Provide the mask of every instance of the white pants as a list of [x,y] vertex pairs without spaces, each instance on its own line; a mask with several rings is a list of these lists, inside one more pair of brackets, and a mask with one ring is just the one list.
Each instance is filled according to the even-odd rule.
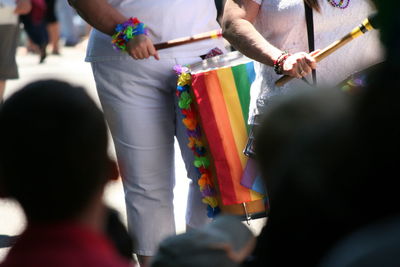
[[172,68],[177,64],[189,64],[201,61],[200,57],[193,58],[165,59],[158,61],[153,59],[139,60],[128,59],[102,62],[93,62],[92,67],[100,100],[113,137],[124,187],[129,230],[135,239],[135,252],[140,255],[150,256],[155,254],[159,242],[166,237],[175,233],[175,226],[173,210],[173,189],[175,181],[174,172],[174,135],[178,139],[188,175],[192,180],[189,190],[186,219],[188,226],[197,227],[208,222],[206,207],[201,201],[201,196],[197,183],[199,174],[193,165],[193,153],[187,146],[188,140],[185,129],[182,123],[182,116],[176,105],[175,89],[176,85],[176,76]]

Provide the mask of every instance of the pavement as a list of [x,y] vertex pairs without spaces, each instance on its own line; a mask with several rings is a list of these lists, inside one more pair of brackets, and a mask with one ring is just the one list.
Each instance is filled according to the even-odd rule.
[[[25,48],[18,48],[17,59],[20,75],[20,79],[7,81],[6,88],[5,98],[30,82],[40,79],[60,79],[85,88],[90,96],[99,104],[99,100],[96,91],[93,77],[89,63],[84,62],[84,59],[86,46],[85,42],[73,48],[66,47],[61,50],[61,56],[49,55],[44,64],[38,64],[40,56],[27,53]],[[13,238],[22,232],[26,224],[25,218],[21,209],[17,203],[10,199],[0,199],[0,263],[8,251],[5,244],[13,241]],[[176,225],[177,234],[185,231],[185,219],[186,201],[189,181],[186,177],[186,174],[183,162],[179,155],[179,148],[176,146],[177,151],[175,155],[176,185],[174,190],[175,196],[174,200]],[[121,181],[117,181],[108,185],[105,194],[105,202],[120,212],[122,220],[126,223],[125,205]],[[256,220],[251,223],[251,229],[257,234],[265,220],[260,220]],[[109,150],[111,155],[116,155],[111,141]]]

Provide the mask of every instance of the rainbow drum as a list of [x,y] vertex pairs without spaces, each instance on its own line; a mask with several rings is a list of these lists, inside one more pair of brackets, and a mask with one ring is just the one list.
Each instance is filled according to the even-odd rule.
[[266,216],[265,195],[243,186],[245,180],[256,180],[256,173],[250,169],[251,162],[243,153],[248,137],[248,130],[247,122],[250,98],[250,86],[255,77],[253,62],[238,52],[234,52],[204,60],[188,68],[179,66],[174,67],[178,74],[177,91],[179,108],[184,116],[183,122],[187,128],[188,144],[195,156],[194,164],[200,173],[199,186],[203,196],[203,200],[208,206],[208,217],[213,217],[220,212],[241,216],[247,220]]

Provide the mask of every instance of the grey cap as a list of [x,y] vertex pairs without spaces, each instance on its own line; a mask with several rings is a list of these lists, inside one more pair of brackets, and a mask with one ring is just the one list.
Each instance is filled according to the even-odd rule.
[[255,242],[255,238],[251,231],[237,217],[224,215],[219,217],[215,220],[203,228],[192,230],[186,233],[165,239],[160,245],[157,253],[153,259],[152,267],[181,267],[185,266],[202,267],[225,267],[239,266],[240,262],[251,252]]

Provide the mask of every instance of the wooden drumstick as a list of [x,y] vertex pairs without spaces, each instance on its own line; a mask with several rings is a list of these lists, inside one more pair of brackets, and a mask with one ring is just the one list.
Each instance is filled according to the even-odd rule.
[[[362,24],[355,28],[349,33],[342,38],[334,42],[330,45],[315,55],[314,56],[316,62],[318,62],[325,58],[337,50],[356,38],[374,29],[377,29],[378,24],[376,20],[377,14],[372,14],[368,18],[364,20]],[[296,77],[285,75],[276,81],[274,85],[282,86],[291,80]]]
[[177,39],[171,40],[167,42],[159,43],[154,45],[157,50],[165,49],[168,48],[172,47],[191,43],[209,39],[214,39],[222,37],[222,31],[220,30],[216,30],[208,32],[207,32],[195,35],[190,37],[186,37]]

